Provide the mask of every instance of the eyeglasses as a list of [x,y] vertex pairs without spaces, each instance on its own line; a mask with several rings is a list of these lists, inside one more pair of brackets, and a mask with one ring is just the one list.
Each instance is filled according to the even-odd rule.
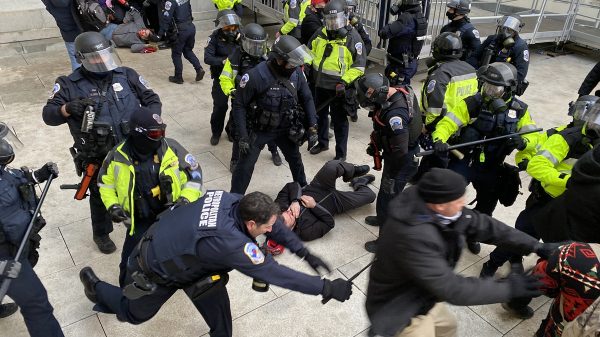
[[141,133],[145,135],[148,138],[152,140],[159,140],[165,137],[166,131],[166,124],[163,124],[158,128],[147,129],[139,126],[135,128],[136,131]]

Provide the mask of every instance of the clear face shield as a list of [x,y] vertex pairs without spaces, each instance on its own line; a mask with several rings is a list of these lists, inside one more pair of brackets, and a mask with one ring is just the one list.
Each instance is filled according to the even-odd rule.
[[24,147],[23,143],[21,142],[13,128],[9,127],[6,123],[0,122],[0,165],[6,165],[10,163],[14,158],[16,152]]
[[577,101],[573,102],[569,102],[569,110],[568,115],[573,117],[574,120],[581,121],[585,121],[586,117],[586,115],[590,112],[590,108],[594,105],[594,103],[586,101]]
[[504,86],[500,86],[496,85],[486,82],[484,82],[481,89],[481,92],[484,97],[493,98],[493,99],[498,98],[502,98],[505,92],[505,90]]
[[98,51],[87,53],[81,53],[79,54],[82,66],[87,70],[94,73],[101,73],[111,71],[121,66],[121,60],[116,51],[113,45],[109,47]]
[[331,31],[335,31],[346,26],[347,25],[347,21],[348,19],[346,13],[342,12],[337,12],[339,13],[330,14],[326,14],[324,20],[325,20],[325,24],[326,30]]
[[248,54],[253,56],[258,57],[265,55],[267,51],[267,39],[258,40],[254,40],[243,36],[241,40],[242,49]]
[[241,21],[239,17],[235,14],[228,14],[221,16],[218,20],[218,24],[216,28],[217,29],[221,29],[227,26],[235,26],[239,27],[241,25]]
[[595,140],[600,138],[600,104],[595,104],[589,111],[586,115],[585,134],[590,138]]
[[514,33],[518,33],[520,30],[522,25],[521,21],[514,17],[510,16],[506,16],[502,18],[501,18],[499,22],[498,23],[498,29],[502,31],[505,29],[509,29]]
[[306,45],[301,45],[296,48],[287,54],[286,62],[287,62],[286,68],[291,69],[300,66],[304,64],[311,64],[314,58],[314,55],[310,49],[308,49]]

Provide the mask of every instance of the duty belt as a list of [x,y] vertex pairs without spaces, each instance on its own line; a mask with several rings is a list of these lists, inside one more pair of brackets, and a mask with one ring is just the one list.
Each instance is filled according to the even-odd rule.
[[138,253],[136,257],[135,257],[142,272],[153,282],[160,285],[165,285],[169,282],[160,276],[150,269],[147,263],[147,259],[149,246],[152,239],[152,235],[144,235],[142,239],[138,245]]

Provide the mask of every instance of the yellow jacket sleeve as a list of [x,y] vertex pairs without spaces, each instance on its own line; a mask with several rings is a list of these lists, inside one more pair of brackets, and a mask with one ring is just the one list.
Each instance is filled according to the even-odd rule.
[[443,142],[447,142],[450,137],[460,130],[460,128],[468,124],[470,119],[468,110],[466,102],[463,100],[456,105],[455,112],[447,111],[445,115],[437,124],[434,131],[432,133],[432,137],[434,141],[439,140]]
[[102,166],[99,171],[98,178],[98,183],[100,195],[103,203],[107,209],[111,206],[115,204],[119,204],[119,202],[115,186],[115,181],[114,177],[115,171],[114,172],[116,163],[112,161],[113,156],[113,152],[110,152],[105,159]]
[[555,186],[557,189],[557,195],[566,188],[567,181],[570,177],[570,174],[563,174],[556,169],[556,166],[565,159],[569,151],[569,146],[563,136],[559,134],[554,134],[542,145],[539,152],[531,158],[527,167],[527,173],[531,175],[531,177],[539,181],[549,194],[553,194],[552,189],[548,190],[548,186]]
[[219,80],[222,91],[223,91],[228,97],[235,88],[235,76],[229,58],[228,58],[220,75]]

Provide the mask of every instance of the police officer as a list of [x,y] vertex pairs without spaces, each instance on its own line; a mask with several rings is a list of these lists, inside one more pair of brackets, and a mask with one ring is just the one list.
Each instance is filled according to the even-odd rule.
[[[255,23],[250,23],[242,28],[241,42],[228,57],[219,77],[220,86],[224,94],[234,99],[236,90],[243,74],[254,67],[261,62],[267,59],[267,40],[268,36],[263,27]],[[230,172],[233,172],[236,165],[239,159],[239,149],[238,142],[232,134],[229,139],[233,140],[232,153],[230,164]],[[267,145],[268,149],[272,156],[272,160],[275,166],[279,166],[283,163],[274,141],[270,141]],[[226,129],[230,134],[235,128],[231,126],[233,118],[231,114]]]
[[[428,74],[421,92],[421,109],[424,115],[425,130],[420,139],[421,146],[426,149],[432,147],[431,133],[442,118],[447,115],[452,116],[456,106],[465,98],[476,94],[478,90],[478,84],[476,70],[469,64],[459,59],[464,51],[461,40],[455,33],[445,32],[437,36],[433,43],[432,50],[434,64],[428,69]],[[436,156],[426,156],[421,159],[418,173],[413,178],[414,182],[432,167],[445,167],[444,163],[440,162]]]
[[315,105],[321,109],[317,111],[318,117],[318,123],[319,143],[310,150],[310,154],[316,154],[329,149],[328,145],[329,115],[331,115],[336,141],[335,160],[346,160],[349,125],[347,116],[355,113],[355,107],[347,105],[346,91],[357,78],[364,74],[366,63],[366,52],[364,48],[364,43],[356,30],[349,24],[346,4],[344,0],[332,0],[324,7],[325,26],[319,33],[315,34],[307,46],[316,55],[312,63],[313,78],[315,85]]
[[369,35],[366,31],[363,24],[361,23],[361,19],[357,12],[358,8],[357,0],[346,0],[348,11],[348,16],[350,25],[354,27],[361,37],[363,41],[367,56],[369,55],[372,48],[372,42]]
[[[531,193],[526,202],[526,207],[518,216],[515,223],[516,228],[536,238],[540,238],[541,234],[536,231],[535,225],[535,218],[543,216],[543,210],[548,203],[565,192],[571,174],[571,170],[579,158],[591,148],[596,136],[592,133],[587,136],[584,124],[592,117],[591,123],[594,119],[588,112],[599,98],[595,96],[582,96],[572,105],[569,113],[573,118],[573,122],[566,126],[555,128],[550,136],[541,145],[537,154],[532,157],[525,166],[532,179],[530,186]],[[494,275],[497,269],[510,259],[511,264],[521,263],[522,257],[518,255],[513,255],[500,249],[495,249],[490,255],[490,260],[483,265],[480,277],[490,277]],[[522,317],[531,317],[533,310],[523,308],[518,314]],[[556,242],[551,238],[545,236],[543,241]]]
[[81,30],[77,24],[73,16],[72,7],[73,7],[72,0],[42,0],[48,12],[53,16],[61,34],[62,38],[64,41],[71,64],[72,70],[77,69],[80,65],[77,61],[75,54],[75,47],[74,40],[81,32]]
[[330,270],[324,261],[308,251],[294,233],[285,227],[279,217],[279,206],[263,193],[253,192],[243,197],[239,195],[217,190],[208,192],[197,202],[183,206],[165,214],[149,229],[139,245],[130,257],[128,278],[132,281],[123,289],[100,281],[89,267],[82,269],[80,275],[87,297],[104,311],[114,313],[119,320],[138,325],[152,318],[166,301],[179,289],[183,289],[202,315],[210,329],[210,335],[216,337],[232,337],[232,320],[227,290],[228,272],[235,269],[247,275],[281,287],[313,295],[322,294],[324,299],[348,300],[351,294],[351,282],[343,279],[330,280],[302,273],[280,265],[269,255],[264,255],[255,242],[257,236],[263,234],[285,244],[292,252],[301,257],[318,273],[320,269]]
[[212,135],[210,141],[211,145],[217,145],[224,127],[224,122],[228,107],[228,98],[221,87],[219,77],[227,60],[227,57],[232,54],[238,45],[238,41],[240,37],[239,28],[241,24],[240,19],[233,10],[224,10],[218,13],[217,19],[219,23],[217,27],[209,37],[207,45],[204,51],[204,62],[210,66],[210,71],[213,82],[211,93],[213,100],[213,110],[211,116],[211,127]]
[[526,41],[520,38],[519,33],[524,25],[522,18],[517,14],[510,14],[501,18],[498,22],[496,34],[488,36],[484,42],[470,56],[466,61],[476,68],[495,62],[508,62],[515,66],[517,70],[517,89],[514,93],[518,96],[523,94],[528,85],[526,78],[528,70],[530,55]]
[[[67,76],[61,76],[55,82],[52,95],[43,109],[43,120],[47,125],[56,126],[67,123],[75,142],[72,152],[74,154],[77,170],[85,172],[86,165],[90,163],[100,164],[108,152],[115,144],[124,140],[129,131],[128,122],[132,113],[141,105],[147,107],[154,113],[160,114],[161,104],[159,96],[150,89],[146,80],[133,69],[120,66],[120,59],[108,40],[96,32],[84,32],[75,39],[78,60],[83,66]],[[117,249],[108,234],[113,230],[112,222],[102,202],[96,182],[97,171],[89,188],[89,199],[94,240],[101,252],[108,254]],[[102,123],[103,129],[110,129],[110,134],[95,145],[84,141],[89,133],[81,133],[84,112],[88,106],[92,106],[95,113],[93,132]]]
[[168,39],[174,42],[171,48],[171,56],[174,67],[174,76],[169,76],[169,81],[173,83],[180,84],[184,82],[182,75],[183,71],[182,55],[191,63],[196,72],[195,81],[201,81],[206,74],[193,50],[195,42],[196,28],[193,23],[192,10],[191,5],[189,0],[168,0],[161,3],[160,29],[157,35],[164,39]]
[[[30,245],[21,256],[21,261],[14,261],[15,254],[19,248],[38,202],[35,192],[34,185],[42,183],[52,176],[58,176],[58,169],[55,163],[48,163],[36,171],[32,171],[24,167],[20,169],[13,169],[6,166],[14,160],[15,155],[13,146],[22,145],[18,139],[4,123],[0,123],[0,189],[2,193],[0,200],[0,285],[7,278],[13,279],[6,294],[14,300],[16,305],[2,305],[0,310],[0,314],[5,317],[16,311],[16,306],[20,308],[26,326],[30,336],[35,337],[50,336],[55,337],[64,336],[59,324],[53,314],[53,308],[49,302],[45,288],[33,269],[33,265],[37,262],[36,250],[39,246],[39,231],[45,225],[45,221],[39,214],[29,239]],[[31,241],[37,241],[33,246]]]
[[307,9],[311,2],[311,0],[284,0],[284,23],[277,33],[276,32],[276,37],[283,35],[289,35],[294,37],[299,40],[301,39],[301,32],[303,20],[305,17]]
[[155,222],[157,215],[169,207],[196,201],[202,194],[202,170],[195,157],[174,140],[164,138],[166,126],[158,114],[154,114],[145,107],[140,107],[132,115],[130,121],[131,132],[127,139],[119,144],[109,152],[100,170],[98,182],[102,200],[114,222],[122,222],[127,226],[128,231],[123,245],[119,279],[119,285],[124,286],[127,258],[148,228]]
[[[414,155],[419,150],[418,139],[422,129],[422,121],[418,114],[419,110],[417,98],[410,86],[391,87],[388,79],[381,74],[371,73],[359,79],[357,83],[357,99],[361,106],[369,111],[373,122],[373,130],[367,153],[374,157],[375,169],[381,170],[381,160],[383,160],[383,171],[376,206],[376,216],[369,216],[364,219],[367,224],[383,227],[388,215],[388,206],[391,200],[403,190],[407,182],[417,170],[417,164]],[[375,253],[378,240],[366,242],[365,249],[370,252]]]
[[[438,123],[432,134],[434,149],[441,156],[447,156],[448,140],[460,130],[460,134],[452,142],[461,143],[536,129],[536,126],[525,103],[514,97],[517,85],[517,71],[513,65],[505,62],[496,62],[478,69],[477,75],[482,84],[479,92],[459,102],[454,111],[445,115]],[[449,168],[463,175],[467,181],[472,183],[477,193],[475,209],[491,216],[499,199],[505,206],[513,203],[516,194],[510,196],[503,193],[511,190],[518,192],[518,169],[503,162],[513,150],[526,151],[537,144],[537,133],[531,133],[523,136],[514,136],[505,140],[501,140],[462,150],[465,156],[460,160],[454,156],[450,157]]]
[[389,39],[387,51],[388,53],[388,64],[385,70],[385,74],[392,85],[403,84],[410,84],[410,80],[415,74],[417,70],[417,58],[421,51],[424,42],[423,38],[427,32],[427,20],[421,10],[421,0],[400,0],[390,8],[390,14],[399,16],[395,21],[384,26],[379,32],[380,39]]
[[239,17],[242,17],[243,11],[242,0],[212,0],[213,3],[217,11],[229,10],[233,10]]
[[440,33],[449,32],[456,33],[460,38],[462,42],[463,50],[462,56],[459,59],[463,61],[467,60],[470,55],[478,49],[481,44],[479,31],[476,29],[467,16],[471,9],[471,0],[452,0],[446,4],[448,8],[446,15],[450,21],[449,23],[442,27]]
[[316,32],[321,30],[323,26],[323,10],[328,0],[311,0],[311,4],[306,8],[305,15],[301,29],[301,38],[298,40],[303,44],[307,44]]
[[262,149],[267,142],[274,141],[281,150],[290,167],[294,181],[306,186],[306,178],[299,148],[308,133],[309,148],[316,143],[316,119],[313,99],[300,66],[312,62],[311,52],[295,38],[287,35],[281,35],[274,43],[270,60],[262,62],[244,74],[240,81],[233,104],[234,123],[239,140],[240,159],[232,175],[231,193],[244,193],[249,185],[255,164]]

